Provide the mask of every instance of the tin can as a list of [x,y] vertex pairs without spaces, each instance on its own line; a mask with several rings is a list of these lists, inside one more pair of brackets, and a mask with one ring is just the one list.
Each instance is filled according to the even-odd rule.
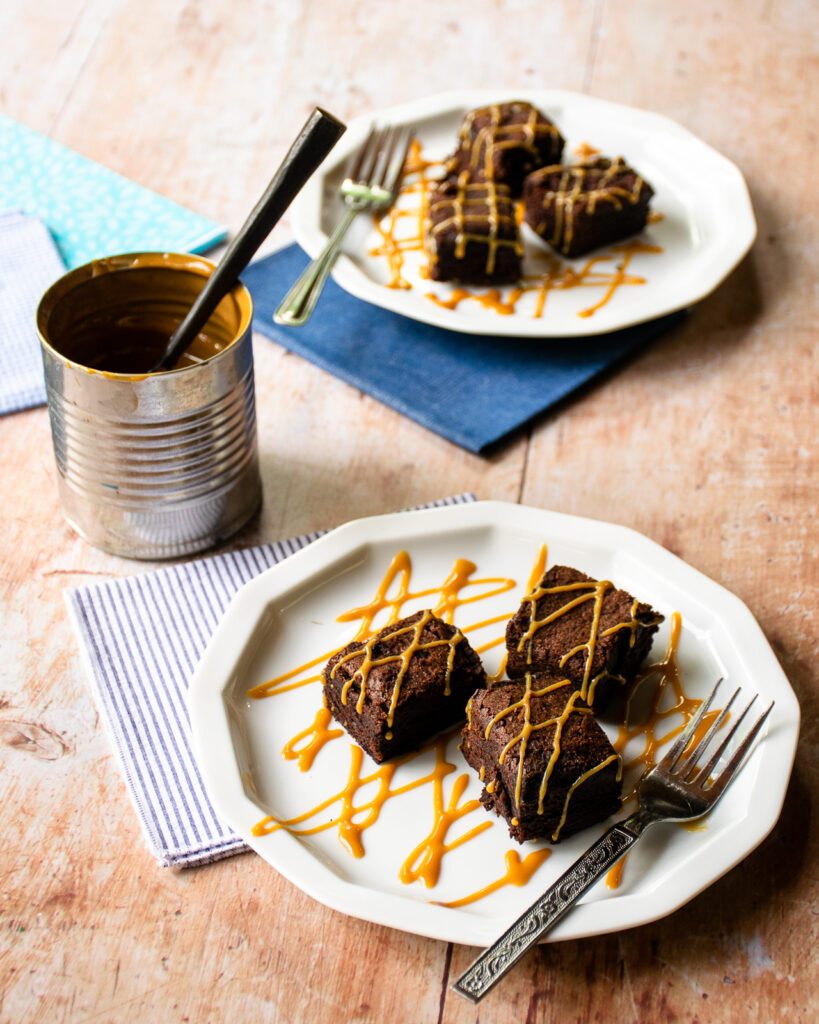
[[262,504],[258,461],[251,329],[253,300],[240,283],[222,301],[206,327],[213,346],[202,360],[159,373],[106,372],[78,363],[67,340],[90,323],[104,344],[106,325],[130,322],[151,315],[172,326],[182,319],[215,265],[201,256],[143,253],[105,258],[75,269],[60,279],[43,296],[37,314],[62,509],[68,522],[91,545],[121,556],[142,559],[167,559],[200,551],[236,533]]

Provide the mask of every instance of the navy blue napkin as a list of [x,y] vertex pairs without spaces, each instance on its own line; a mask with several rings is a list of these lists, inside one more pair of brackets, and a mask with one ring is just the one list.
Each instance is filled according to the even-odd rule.
[[679,321],[684,314],[675,314],[606,335],[569,339],[521,339],[461,334],[412,320],[355,299],[329,279],[312,319],[302,327],[281,327],[272,320],[274,311],[309,259],[297,245],[291,245],[250,265],[241,278],[254,297],[254,329],[431,430],[477,454],[518,429]]

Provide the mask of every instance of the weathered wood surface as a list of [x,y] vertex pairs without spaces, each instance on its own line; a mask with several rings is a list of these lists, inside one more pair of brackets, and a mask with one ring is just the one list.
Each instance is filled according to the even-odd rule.
[[256,347],[261,449],[267,501],[261,520],[238,541],[268,540],[460,490],[621,521],[645,532],[742,596],[763,624],[801,700],[805,724],[784,815],[774,833],[746,862],[670,919],[621,934],[545,947],[533,955],[477,1010],[447,992],[447,980],[467,965],[471,951],[346,919],[313,903],[253,855],[182,873],[159,870],[147,853],[87,688],[60,594],[65,585],[133,570],[133,565],[85,548],[59,520],[46,412],[38,409],[0,421],[3,491],[0,734],[3,831],[0,858],[0,1021],[270,1020],[299,1024],[329,1020],[364,1022],[767,1021],[816,1020],[817,840],[810,809],[817,790],[816,560],[817,430],[815,137],[809,98],[817,94],[817,13],[809,2],[568,3],[374,4],[141,0],[5,0],[0,11],[0,108],[141,182],[237,226],[313,101],[346,116],[453,85],[548,85],[574,89],[665,112],[738,161],[747,176],[760,224],[759,242],[740,269],[673,334],[488,459],[469,456],[261,338]]

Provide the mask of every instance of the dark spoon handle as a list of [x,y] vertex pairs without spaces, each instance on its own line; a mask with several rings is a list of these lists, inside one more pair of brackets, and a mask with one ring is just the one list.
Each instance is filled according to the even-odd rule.
[[170,369],[196,337],[223,298],[234,286],[243,270],[306,182],[331,150],[346,129],[344,124],[320,108],[315,107],[266,189],[192,306],[186,317],[174,333],[156,369]]

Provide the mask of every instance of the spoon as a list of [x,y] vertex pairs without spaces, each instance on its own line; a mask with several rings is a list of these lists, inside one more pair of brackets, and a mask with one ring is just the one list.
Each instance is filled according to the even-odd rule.
[[194,340],[221,300],[228,294],[251,259],[303,186],[334,146],[346,129],[344,124],[322,109],[315,107],[262,195],[180,325],[173,333],[161,357],[150,372],[170,369]]

